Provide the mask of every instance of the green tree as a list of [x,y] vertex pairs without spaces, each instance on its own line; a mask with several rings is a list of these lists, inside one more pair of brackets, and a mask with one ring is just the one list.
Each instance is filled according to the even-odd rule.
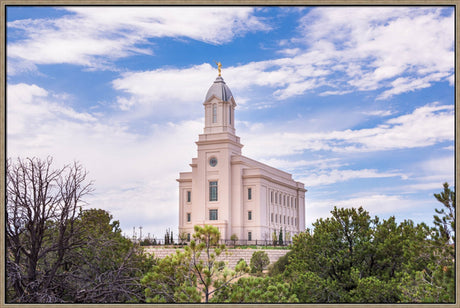
[[453,266],[446,266],[431,264],[426,269],[409,274],[405,272],[398,287],[401,292],[401,302],[422,303],[455,303],[455,272]]
[[443,184],[443,192],[436,194],[435,192],[434,196],[438,201],[444,205],[444,208],[441,208],[441,210],[435,209],[436,213],[443,216],[434,215],[434,223],[437,228],[438,234],[438,238],[443,240],[447,243],[451,243],[455,242],[455,191],[453,191],[449,188],[449,184],[447,182]]
[[450,189],[448,183],[444,183],[442,192],[433,196],[444,206],[441,210],[435,209],[437,215],[434,215],[434,223],[435,227],[432,233],[432,239],[427,247],[421,248],[423,252],[423,256],[429,255],[429,262],[424,262],[423,268],[417,267],[405,272],[402,276],[399,287],[402,295],[401,300],[407,302],[422,302],[453,303],[455,300],[455,254],[454,246],[455,238],[455,192]]
[[279,258],[276,262],[272,264],[268,267],[269,271],[269,276],[273,277],[276,276],[280,275],[284,273],[286,269],[286,267],[289,263],[289,258],[292,253],[293,252],[289,251],[283,256]]
[[430,229],[427,225],[423,223],[416,225],[410,220],[405,220],[399,224],[396,223],[394,215],[388,219],[376,224],[373,234],[373,240],[370,247],[371,252],[368,259],[369,265],[364,271],[365,276],[375,276],[381,280],[388,281],[396,277],[399,272],[408,272],[421,270],[427,266],[431,259],[430,245],[428,238],[430,234]]
[[398,289],[398,285],[396,280],[383,281],[374,276],[363,278],[356,277],[357,283],[357,287],[350,292],[350,302],[359,303],[396,303],[400,301],[400,293]]
[[146,275],[142,281],[147,286],[146,293],[147,301],[152,302],[156,301],[165,302],[184,302],[197,301],[202,298],[207,303],[214,294],[221,292],[230,285],[232,281],[249,271],[249,268],[244,260],[237,264],[234,271],[228,269],[224,262],[216,260],[220,255],[226,252],[226,245],[219,245],[220,233],[217,227],[206,225],[204,226],[194,226],[195,232],[189,246],[184,247],[184,252],[178,251],[173,258],[166,258],[158,264]]
[[[293,290],[301,301],[312,302],[316,301],[323,302],[398,302],[401,291],[397,287],[402,273],[421,271],[430,264],[432,256],[429,238],[430,228],[423,223],[416,225],[409,219],[397,224],[394,217],[381,221],[376,217],[372,219],[367,212],[361,208],[341,209],[334,208],[331,218],[317,220],[314,224],[314,232],[308,230],[294,237],[290,256],[284,274],[293,286]],[[319,290],[330,290],[325,293]]]
[[190,259],[188,254],[181,252],[177,249],[176,254],[168,256],[162,259],[158,259],[150,271],[143,277],[141,281],[144,286],[146,286],[145,295],[147,302],[155,303],[154,302],[174,303],[189,302],[200,302],[201,298],[201,295],[197,288],[197,281],[196,276],[190,274]]
[[236,241],[238,241],[238,236],[236,234],[232,234],[230,238],[231,241],[233,241],[233,244],[235,247]]
[[291,283],[292,289],[292,293],[295,294],[299,301],[303,303],[329,303],[346,302],[347,293],[339,287],[337,281],[330,278],[322,278],[312,272],[307,271],[302,273],[296,273],[295,279],[292,279]]
[[73,291],[72,302],[85,303],[109,303],[140,302],[144,300],[144,289],[140,282],[143,275],[152,265],[154,261],[149,255],[145,255],[140,247],[122,236],[118,221],[113,221],[112,215],[102,209],[83,210],[77,223],[84,229],[80,236],[85,245],[78,248],[67,258],[67,268],[72,274],[67,276],[62,287],[69,293]]
[[298,301],[296,295],[291,292],[289,284],[277,278],[269,277],[251,277],[242,277],[235,283],[231,285],[223,291],[217,294],[212,298],[212,302],[223,303],[297,303]]
[[276,230],[274,230],[272,234],[272,241],[274,246],[276,246],[277,242],[277,237]]
[[250,262],[251,271],[254,273],[262,273],[262,272],[270,263],[270,261],[268,255],[265,251],[255,251],[252,255]]
[[317,220],[314,224],[315,232],[311,234],[309,230],[300,234],[293,239],[292,252],[290,263],[287,267],[288,272],[297,272],[312,271],[324,279],[330,278],[337,281],[339,285],[347,291],[356,287],[355,283],[351,278],[351,271],[353,267],[358,268],[362,273],[362,268],[366,263],[370,251],[369,247],[369,243],[371,236],[371,225],[373,222],[368,213],[361,208],[341,209],[334,208],[331,218]]
[[227,250],[224,244],[219,245],[220,235],[218,228],[210,225],[205,225],[202,227],[198,225],[194,227],[195,233],[189,246],[185,247],[186,253],[190,254],[192,272],[198,281],[198,287],[204,295],[204,299],[207,304],[210,298],[213,293],[218,292],[229,285],[231,281],[249,271],[249,268],[244,261],[237,264],[234,272],[230,270],[221,262],[217,262],[217,258]]

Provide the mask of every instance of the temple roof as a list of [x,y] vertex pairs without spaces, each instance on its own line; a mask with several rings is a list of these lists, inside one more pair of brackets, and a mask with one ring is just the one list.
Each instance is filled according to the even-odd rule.
[[218,76],[212,85],[207,92],[205,101],[207,101],[213,96],[214,96],[223,101],[229,101],[233,96],[229,88],[226,84],[221,76]]

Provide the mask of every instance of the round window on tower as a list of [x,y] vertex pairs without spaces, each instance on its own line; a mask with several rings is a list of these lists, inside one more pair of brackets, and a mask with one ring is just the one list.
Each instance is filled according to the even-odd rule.
[[213,158],[210,158],[209,163],[211,167],[215,167],[217,164],[217,159],[215,157],[211,157]]

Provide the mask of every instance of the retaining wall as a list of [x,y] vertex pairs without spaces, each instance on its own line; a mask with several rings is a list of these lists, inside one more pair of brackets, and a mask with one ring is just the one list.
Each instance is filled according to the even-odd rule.
[[[269,258],[270,264],[275,263],[278,259],[286,254],[290,250],[284,249],[233,249],[227,248],[227,256],[224,252],[216,259],[219,261],[224,261],[228,262],[228,266],[233,269],[241,258],[243,258],[249,266],[252,255],[255,251],[265,251]],[[183,251],[183,248],[174,249],[176,248],[164,248],[154,247],[156,248],[149,247],[144,250],[149,253],[153,253],[155,257],[159,258],[163,258],[169,255],[173,254],[178,250]]]

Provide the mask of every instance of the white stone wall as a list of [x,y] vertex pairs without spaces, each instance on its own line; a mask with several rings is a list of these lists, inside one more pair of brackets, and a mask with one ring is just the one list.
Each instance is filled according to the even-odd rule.
[[[249,266],[252,255],[255,251],[264,251],[268,254],[269,258],[271,264],[275,263],[279,258],[287,254],[291,250],[283,249],[228,249],[228,255],[223,254],[219,256],[218,260],[228,262],[228,267],[234,269],[238,261],[243,258]],[[153,253],[155,257],[159,258],[163,258],[169,255],[175,254],[177,250],[183,251],[183,249],[165,248],[150,247],[148,248],[144,248],[147,253]]]

